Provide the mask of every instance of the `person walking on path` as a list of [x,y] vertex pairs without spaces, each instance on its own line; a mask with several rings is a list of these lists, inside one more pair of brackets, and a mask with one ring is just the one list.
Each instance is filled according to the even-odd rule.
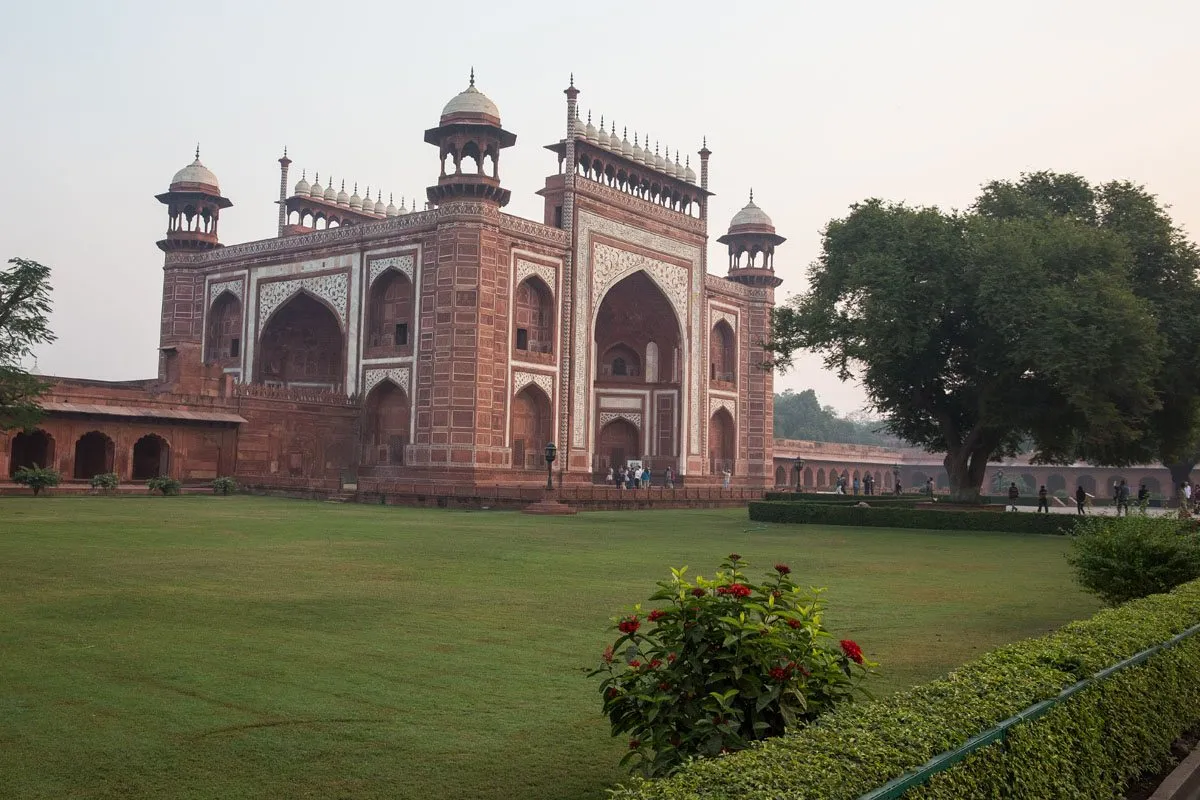
[[929,477],[926,482],[926,491],[930,499],[932,499],[934,495],[934,479],[931,477]]
[[1019,497],[1019,490],[1015,482],[1012,482],[1008,490],[1008,495],[1009,505],[1012,511],[1018,511],[1017,501]]
[[1048,498],[1048,493],[1045,485],[1042,485],[1038,492],[1038,500],[1037,513],[1040,513],[1044,510],[1047,514],[1049,513]]
[[1117,516],[1120,516],[1123,508],[1127,518],[1129,514],[1130,488],[1123,478],[1118,485],[1117,496]]
[[1075,497],[1077,508],[1077,515],[1085,515],[1085,505],[1087,497],[1087,493],[1081,485],[1077,487]]

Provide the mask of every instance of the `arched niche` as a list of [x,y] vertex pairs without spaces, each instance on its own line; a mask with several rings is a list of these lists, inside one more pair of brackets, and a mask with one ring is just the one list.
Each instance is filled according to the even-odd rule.
[[381,380],[369,393],[364,404],[363,428],[366,461],[373,464],[403,464],[411,429],[411,401],[403,388],[390,380]]
[[344,379],[344,338],[337,318],[329,307],[305,292],[300,292],[292,297],[272,315],[263,329],[258,348],[256,377],[259,382],[275,385],[307,387],[334,390],[340,388]]
[[[653,342],[656,362],[657,383],[675,385],[680,383],[678,352],[681,346],[680,323],[670,302],[658,285],[640,269],[613,285],[605,294],[597,309],[593,334],[597,357],[595,379],[599,384],[608,381],[627,382],[629,378],[641,378],[649,345]],[[621,376],[614,368],[614,360],[620,356],[627,366],[626,373]],[[628,366],[637,363],[637,375],[630,374]]]
[[552,426],[552,408],[550,400],[540,387],[529,384],[516,393],[512,401],[511,412],[512,466],[516,469],[543,469],[545,465],[543,452],[546,443],[553,439]]
[[136,480],[146,480],[151,478],[169,475],[170,451],[169,443],[163,438],[155,434],[149,434],[142,437],[135,442],[132,453],[132,466],[131,479]]
[[515,293],[513,311],[513,349],[519,354],[523,352],[544,353],[554,353],[554,305],[552,291],[539,276],[530,276],[521,281]]
[[75,444],[73,478],[78,479],[90,479],[96,475],[113,472],[115,451],[115,445],[111,438],[99,431],[91,431],[81,436]]
[[606,422],[600,429],[597,441],[598,468],[603,472],[610,468],[618,469],[630,460],[638,459],[641,454],[641,439],[639,430],[632,422],[624,418],[617,418]]
[[369,290],[366,319],[365,352],[366,357],[385,357],[391,355],[411,355],[413,347],[415,307],[415,293],[413,283],[405,273],[395,269],[387,269],[376,279]]
[[10,441],[9,477],[13,476],[17,470],[23,467],[33,467],[54,468],[55,442],[52,436],[46,431],[42,429],[35,429],[30,431],[22,431],[15,434]]
[[726,383],[736,383],[736,345],[733,331],[729,323],[722,319],[717,322],[712,328],[709,342],[710,356],[710,380]]
[[225,291],[218,296],[209,309],[206,327],[205,346],[205,361],[209,363],[219,363],[225,366],[235,366],[240,362],[243,313],[241,300],[231,292]]
[[710,416],[708,442],[710,459],[714,473],[726,470],[733,471],[736,454],[736,431],[734,420],[726,408],[720,408]]

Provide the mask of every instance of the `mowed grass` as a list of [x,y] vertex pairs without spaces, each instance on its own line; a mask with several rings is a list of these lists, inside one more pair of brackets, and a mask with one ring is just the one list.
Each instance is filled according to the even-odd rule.
[[616,766],[625,745],[609,736],[594,684],[583,676],[609,640],[609,617],[647,595],[673,564],[708,575],[723,555],[736,550],[752,563],[755,574],[785,560],[803,582],[828,587],[829,623],[837,635],[856,639],[882,670],[872,689],[883,694],[936,676],[996,645],[1045,631],[1094,612],[1098,604],[1074,588],[1064,561],[1065,539],[1038,536],[758,525],[741,510],[592,513],[566,518],[394,508],[241,497],[0,499],[0,796],[18,798],[460,798],[597,800],[624,775]]

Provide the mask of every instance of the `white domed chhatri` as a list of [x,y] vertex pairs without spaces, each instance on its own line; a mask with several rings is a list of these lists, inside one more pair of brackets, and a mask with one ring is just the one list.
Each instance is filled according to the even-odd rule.
[[197,145],[195,159],[192,163],[178,171],[172,178],[171,187],[181,184],[199,185],[211,188],[219,195],[219,184],[216,175],[201,163],[199,155],[199,146]]
[[695,184],[697,179],[696,173],[690,166],[690,155],[686,157],[684,172],[685,178],[689,183]]
[[323,199],[324,189],[320,183],[319,176],[319,172],[315,174],[315,178],[310,190],[310,197],[317,199]]
[[333,203],[337,203],[337,193],[332,185],[333,181],[331,179],[323,195],[323,199],[328,202]]
[[584,130],[585,137],[588,141],[597,142],[597,130],[592,122],[591,113],[589,110],[586,127]]
[[341,184],[341,188],[337,195],[336,201],[338,205],[349,207],[350,196],[345,192],[344,179]]
[[394,195],[389,194],[389,202],[385,210],[386,216],[392,217],[397,216],[398,210],[394,204]]
[[774,231],[774,224],[768,215],[753,202],[753,190],[751,190],[749,203],[739,211],[732,219],[729,228],[731,232],[736,228],[746,226],[764,227]]
[[363,199],[358,193],[357,184],[354,185],[353,194],[348,198],[349,205],[352,210],[363,210]]
[[454,116],[486,116],[499,120],[500,114],[496,105],[485,95],[475,88],[474,72],[472,67],[470,75],[470,82],[468,88],[457,95],[446,104],[442,111],[442,120]]
[[373,208],[375,214],[381,216],[386,216],[386,209],[385,205],[382,201],[382,196],[381,191],[377,190],[376,195],[376,201]]
[[306,171],[303,171],[301,180],[295,185],[294,195],[304,197],[310,196],[309,195],[311,188],[306,179]]

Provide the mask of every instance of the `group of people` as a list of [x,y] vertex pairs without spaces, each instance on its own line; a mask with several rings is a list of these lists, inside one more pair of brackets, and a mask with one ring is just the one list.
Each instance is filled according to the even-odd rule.
[[[610,467],[607,474],[606,482],[614,485],[619,489],[628,489],[649,488],[652,484],[653,475],[648,465],[630,464],[615,469]],[[667,488],[674,488],[674,471],[669,465],[663,472],[663,486]]]
[[835,493],[846,495],[851,487],[854,495],[859,495],[860,492],[866,495],[872,495],[876,494],[876,482],[873,476],[868,472],[861,481],[857,476],[851,480],[847,474],[843,474],[837,477],[835,484]]
[[[1117,516],[1121,516],[1123,510],[1125,517],[1129,515],[1132,493],[1131,488],[1126,480],[1122,479],[1114,482],[1112,491],[1113,505],[1116,509]],[[1085,515],[1087,507],[1091,505],[1092,495],[1087,492],[1083,486],[1079,485],[1074,493],[1077,515]],[[1037,494],[1038,498],[1037,513],[1049,513],[1049,498],[1050,494],[1045,485],[1041,485]],[[1009,507],[1014,511],[1018,510],[1017,503],[1020,493],[1018,486],[1014,481],[1008,489]],[[1150,493],[1145,484],[1142,484],[1137,492],[1136,499],[1138,506],[1144,509],[1150,498]],[[1185,484],[1180,487],[1181,508],[1189,508],[1191,504],[1190,484]]]

